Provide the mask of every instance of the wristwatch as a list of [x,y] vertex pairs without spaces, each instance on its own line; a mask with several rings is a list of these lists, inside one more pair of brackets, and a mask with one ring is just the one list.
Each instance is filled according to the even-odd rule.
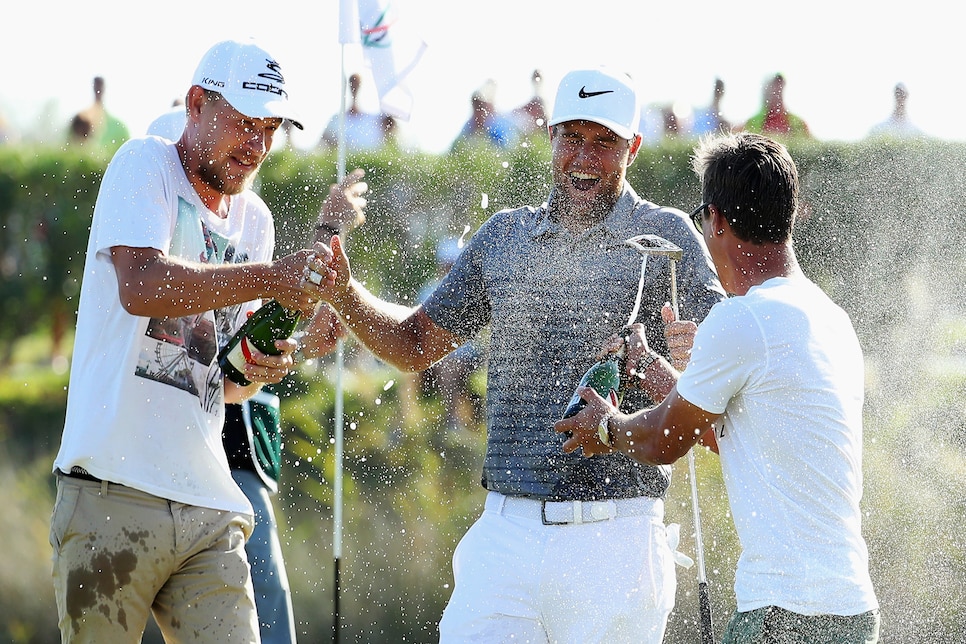
[[335,235],[340,235],[341,231],[338,227],[329,223],[320,221],[316,225],[316,231],[322,231],[327,232],[330,236]]
[[643,378],[644,373],[649,366],[658,359],[659,356],[653,351],[648,350],[638,361],[634,368],[636,374],[639,378]]
[[609,411],[600,419],[598,427],[598,438],[602,444],[608,447],[612,447],[613,440],[609,425],[610,420],[616,415],[616,411]]

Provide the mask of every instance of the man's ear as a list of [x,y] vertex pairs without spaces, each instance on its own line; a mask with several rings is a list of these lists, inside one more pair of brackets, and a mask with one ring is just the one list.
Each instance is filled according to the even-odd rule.
[[638,153],[642,144],[643,138],[641,134],[636,134],[630,145],[629,154],[627,165],[631,165]]
[[708,213],[709,215],[707,224],[712,232],[712,234],[718,235],[723,234],[725,227],[729,225],[726,219],[713,203],[708,205]]
[[206,100],[204,89],[199,86],[195,85],[190,87],[186,96],[186,113],[188,120],[197,119]]

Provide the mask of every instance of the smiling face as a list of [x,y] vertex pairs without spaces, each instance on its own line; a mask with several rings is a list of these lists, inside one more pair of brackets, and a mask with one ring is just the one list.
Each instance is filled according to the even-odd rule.
[[640,135],[631,141],[622,138],[605,126],[589,121],[578,120],[565,122],[552,127],[551,133],[554,189],[554,206],[561,222],[570,227],[589,227],[603,220],[615,205],[622,191],[627,166],[632,162],[640,146]]
[[258,169],[270,150],[274,135],[281,125],[283,119],[277,118],[260,119],[247,117],[236,110],[218,94],[194,86],[189,94],[188,127],[178,146],[188,178],[209,209],[217,213],[224,196],[239,194],[249,187]]

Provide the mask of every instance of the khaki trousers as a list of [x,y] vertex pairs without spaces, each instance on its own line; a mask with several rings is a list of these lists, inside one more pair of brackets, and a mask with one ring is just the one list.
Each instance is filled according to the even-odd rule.
[[57,474],[57,496],[51,520],[52,571],[62,643],[139,643],[151,612],[168,644],[229,642],[256,643],[260,640],[249,569],[243,545],[253,529],[252,516],[175,503],[125,486]]

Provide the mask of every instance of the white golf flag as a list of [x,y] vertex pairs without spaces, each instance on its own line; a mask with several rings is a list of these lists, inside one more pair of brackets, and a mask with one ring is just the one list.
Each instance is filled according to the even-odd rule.
[[359,23],[358,0],[340,0],[339,15],[339,40],[340,44],[355,44],[361,42]]
[[[373,74],[382,112],[408,122],[414,102],[413,96],[403,81],[416,65],[426,49],[426,43],[400,20],[391,0],[340,0],[340,43],[361,43],[364,57]],[[354,17],[357,26],[353,34],[350,28]]]

